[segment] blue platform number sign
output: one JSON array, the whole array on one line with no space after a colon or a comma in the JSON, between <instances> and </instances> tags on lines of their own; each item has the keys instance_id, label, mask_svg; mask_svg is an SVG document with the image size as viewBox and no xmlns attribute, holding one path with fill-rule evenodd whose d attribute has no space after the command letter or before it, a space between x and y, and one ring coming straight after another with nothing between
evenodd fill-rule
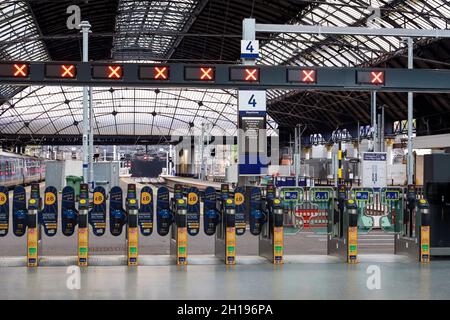
<instances>
[{"instance_id":1,"label":"blue platform number sign","mask_svg":"<svg viewBox=\"0 0 450 320\"><path fill-rule=\"evenodd\" d=\"M257 59L259 56L259 41L257 40L242 40L241 43L241 58L246 59Z\"/></svg>"}]
</instances>

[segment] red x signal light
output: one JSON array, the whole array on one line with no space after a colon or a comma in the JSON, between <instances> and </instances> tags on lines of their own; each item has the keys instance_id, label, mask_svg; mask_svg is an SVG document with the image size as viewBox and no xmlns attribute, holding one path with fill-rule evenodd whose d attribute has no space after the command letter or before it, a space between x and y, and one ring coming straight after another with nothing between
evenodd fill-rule
<instances>
[{"instance_id":1,"label":"red x signal light","mask_svg":"<svg viewBox=\"0 0 450 320\"><path fill-rule=\"evenodd\" d=\"M203 80L213 80L213 69L210 67L206 68L201 68L201 75L200 79Z\"/></svg>"},{"instance_id":2,"label":"red x signal light","mask_svg":"<svg viewBox=\"0 0 450 320\"><path fill-rule=\"evenodd\" d=\"M76 69L74 65L61 65L61 77L64 78L74 78L76 73Z\"/></svg>"},{"instance_id":3,"label":"red x signal light","mask_svg":"<svg viewBox=\"0 0 450 320\"><path fill-rule=\"evenodd\" d=\"M357 81L355 81L359 84L366 85L379 86L383 86L385 83L385 71L375 70L376 71L364 70L360 70L362 71L357 71L356 76L357 74Z\"/></svg>"},{"instance_id":4,"label":"red x signal light","mask_svg":"<svg viewBox=\"0 0 450 320\"><path fill-rule=\"evenodd\" d=\"M185 69L185 80L190 81L215 81L215 67L209 66L186 66Z\"/></svg>"},{"instance_id":5,"label":"red x signal light","mask_svg":"<svg viewBox=\"0 0 450 320\"><path fill-rule=\"evenodd\" d=\"M123 66L121 65L106 65L102 64L100 65L92 65L92 79L116 80L121 80L123 77Z\"/></svg>"},{"instance_id":6,"label":"red x signal light","mask_svg":"<svg viewBox=\"0 0 450 320\"><path fill-rule=\"evenodd\" d=\"M167 80L169 76L168 73L168 67L164 67L166 66L162 67L154 67L154 79L157 80Z\"/></svg>"},{"instance_id":7,"label":"red x signal light","mask_svg":"<svg viewBox=\"0 0 450 320\"><path fill-rule=\"evenodd\" d=\"M258 69L254 68L246 68L245 71L245 81L258 81L259 76Z\"/></svg>"},{"instance_id":8,"label":"red x signal light","mask_svg":"<svg viewBox=\"0 0 450 320\"><path fill-rule=\"evenodd\" d=\"M306 70L302 70L301 75L301 82L306 83L316 83L316 71L314 70L308 70L304 69Z\"/></svg>"},{"instance_id":9,"label":"red x signal light","mask_svg":"<svg viewBox=\"0 0 450 320\"><path fill-rule=\"evenodd\" d=\"M26 64L14 64L13 67L14 77L27 77L28 75L28 65Z\"/></svg>"},{"instance_id":10,"label":"red x signal light","mask_svg":"<svg viewBox=\"0 0 450 320\"><path fill-rule=\"evenodd\" d=\"M383 85L384 83L384 72L382 71L373 71L372 73L371 71L370 77L371 83L375 85Z\"/></svg>"},{"instance_id":11,"label":"red x signal light","mask_svg":"<svg viewBox=\"0 0 450 320\"><path fill-rule=\"evenodd\" d=\"M122 77L122 66L108 66L108 78L111 79L121 79Z\"/></svg>"}]
</instances>

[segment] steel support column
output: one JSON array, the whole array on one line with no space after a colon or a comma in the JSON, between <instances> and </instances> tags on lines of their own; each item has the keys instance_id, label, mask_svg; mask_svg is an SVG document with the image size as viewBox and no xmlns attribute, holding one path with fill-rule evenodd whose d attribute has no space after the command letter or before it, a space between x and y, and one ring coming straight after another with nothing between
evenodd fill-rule
<instances>
[{"instance_id":1,"label":"steel support column","mask_svg":"<svg viewBox=\"0 0 450 320\"><path fill-rule=\"evenodd\" d=\"M89 126L89 106L88 87L84 85L83 90L83 179L84 183L89 183L89 148L88 144ZM83 62L88 62L88 41L88 36L90 31L91 25L86 21L81 21L80 25L83 38Z\"/></svg>"}]
</instances>

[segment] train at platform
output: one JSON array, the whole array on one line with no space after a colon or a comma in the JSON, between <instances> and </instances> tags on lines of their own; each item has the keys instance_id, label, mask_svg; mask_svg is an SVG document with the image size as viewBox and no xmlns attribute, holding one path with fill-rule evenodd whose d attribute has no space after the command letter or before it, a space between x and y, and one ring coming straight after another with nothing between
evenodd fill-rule
<instances>
[{"instance_id":1,"label":"train at platform","mask_svg":"<svg viewBox=\"0 0 450 320\"><path fill-rule=\"evenodd\" d=\"M45 180L45 160L41 158L0 151L0 185L7 187L13 187L17 185L26 185L35 182L39 182Z\"/></svg>"}]
</instances>

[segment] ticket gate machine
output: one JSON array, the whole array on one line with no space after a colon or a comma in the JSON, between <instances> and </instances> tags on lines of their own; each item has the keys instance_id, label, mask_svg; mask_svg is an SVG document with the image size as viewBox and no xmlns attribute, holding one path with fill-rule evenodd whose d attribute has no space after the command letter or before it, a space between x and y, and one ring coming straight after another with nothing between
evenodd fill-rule
<instances>
[{"instance_id":1,"label":"ticket gate machine","mask_svg":"<svg viewBox=\"0 0 450 320\"><path fill-rule=\"evenodd\" d=\"M177 265L187 265L187 249L188 243L187 220L187 205L185 199L179 198L175 200L174 209L174 221L171 229L170 252L171 256L175 257Z\"/></svg>"},{"instance_id":2,"label":"ticket gate machine","mask_svg":"<svg viewBox=\"0 0 450 320\"><path fill-rule=\"evenodd\" d=\"M9 212L10 206L9 197L9 193L7 188L3 186L0 186L0 237L4 237L8 234L9 228Z\"/></svg>"},{"instance_id":3,"label":"ticket gate machine","mask_svg":"<svg viewBox=\"0 0 450 320\"><path fill-rule=\"evenodd\" d=\"M27 267L38 267L38 251L39 231L38 220L39 204L39 200L35 198L30 198L28 204L28 208L26 221L27 231Z\"/></svg>"},{"instance_id":4,"label":"ticket gate machine","mask_svg":"<svg viewBox=\"0 0 450 320\"><path fill-rule=\"evenodd\" d=\"M220 214L221 216L218 224L217 229L215 240L215 256L225 261L226 265L236 265L236 225L235 214L236 212L234 199L230 198L225 198L225 195L223 195L223 210L220 210Z\"/></svg>"},{"instance_id":5,"label":"ticket gate machine","mask_svg":"<svg viewBox=\"0 0 450 320\"><path fill-rule=\"evenodd\" d=\"M249 205L250 209L249 216L249 227L251 235L259 236L261 233L263 228L267 221L267 209L263 208L268 206L267 205L263 205L263 201L262 196L261 189L257 187L252 187L250 190L250 198Z\"/></svg>"},{"instance_id":6,"label":"ticket gate machine","mask_svg":"<svg viewBox=\"0 0 450 320\"><path fill-rule=\"evenodd\" d=\"M127 216L126 236L127 244L127 266L138 266L138 235L139 231L138 226L138 218L139 206L137 198L136 188L136 184L129 184L127 188L126 208Z\"/></svg>"},{"instance_id":7,"label":"ticket gate machine","mask_svg":"<svg viewBox=\"0 0 450 320\"><path fill-rule=\"evenodd\" d=\"M358 215L359 217L357 202L353 199L347 199L347 192L346 187L343 185L338 187L338 192L336 206L333 214L331 232L328 236L327 250L329 255L338 256L350 264L355 264L359 261L357 260L358 246Z\"/></svg>"},{"instance_id":8,"label":"ticket gate machine","mask_svg":"<svg viewBox=\"0 0 450 320\"><path fill-rule=\"evenodd\" d=\"M78 239L77 262L78 266L88 266L89 246L89 229L88 225L89 215L89 189L88 184L80 184L80 191L78 207L78 229L77 233ZM95 201L95 191L94 193L94 203Z\"/></svg>"},{"instance_id":9,"label":"ticket gate machine","mask_svg":"<svg viewBox=\"0 0 450 320\"><path fill-rule=\"evenodd\" d=\"M424 199L417 200L417 195L415 186L409 185L407 189L406 202L406 207L398 219L399 231L395 237L395 253L406 255L420 262L426 263L430 262L430 222L431 218L430 213L430 209L428 201Z\"/></svg>"},{"instance_id":10,"label":"ticket gate machine","mask_svg":"<svg viewBox=\"0 0 450 320\"><path fill-rule=\"evenodd\" d=\"M217 198L216 191L214 187L206 187L204 195L204 200L203 221L204 233L209 236L213 236L216 232L217 226L220 221L221 216L220 211L217 207Z\"/></svg>"},{"instance_id":11,"label":"ticket gate machine","mask_svg":"<svg viewBox=\"0 0 450 320\"><path fill-rule=\"evenodd\" d=\"M348 251L347 247L348 241L348 218L346 212L346 202L348 197L347 192L347 187L344 185L340 185L337 190L337 194L331 221L331 231L328 235L327 242L327 254L339 257L347 262L349 260L348 255Z\"/></svg>"},{"instance_id":12,"label":"ticket gate machine","mask_svg":"<svg viewBox=\"0 0 450 320\"><path fill-rule=\"evenodd\" d=\"M275 264L283 264L284 262L283 256L284 250L283 213L282 205L280 199L269 199L267 201L268 208L267 212L268 216L268 222L264 224L262 231L259 238L259 255L264 257Z\"/></svg>"}]
</instances>

